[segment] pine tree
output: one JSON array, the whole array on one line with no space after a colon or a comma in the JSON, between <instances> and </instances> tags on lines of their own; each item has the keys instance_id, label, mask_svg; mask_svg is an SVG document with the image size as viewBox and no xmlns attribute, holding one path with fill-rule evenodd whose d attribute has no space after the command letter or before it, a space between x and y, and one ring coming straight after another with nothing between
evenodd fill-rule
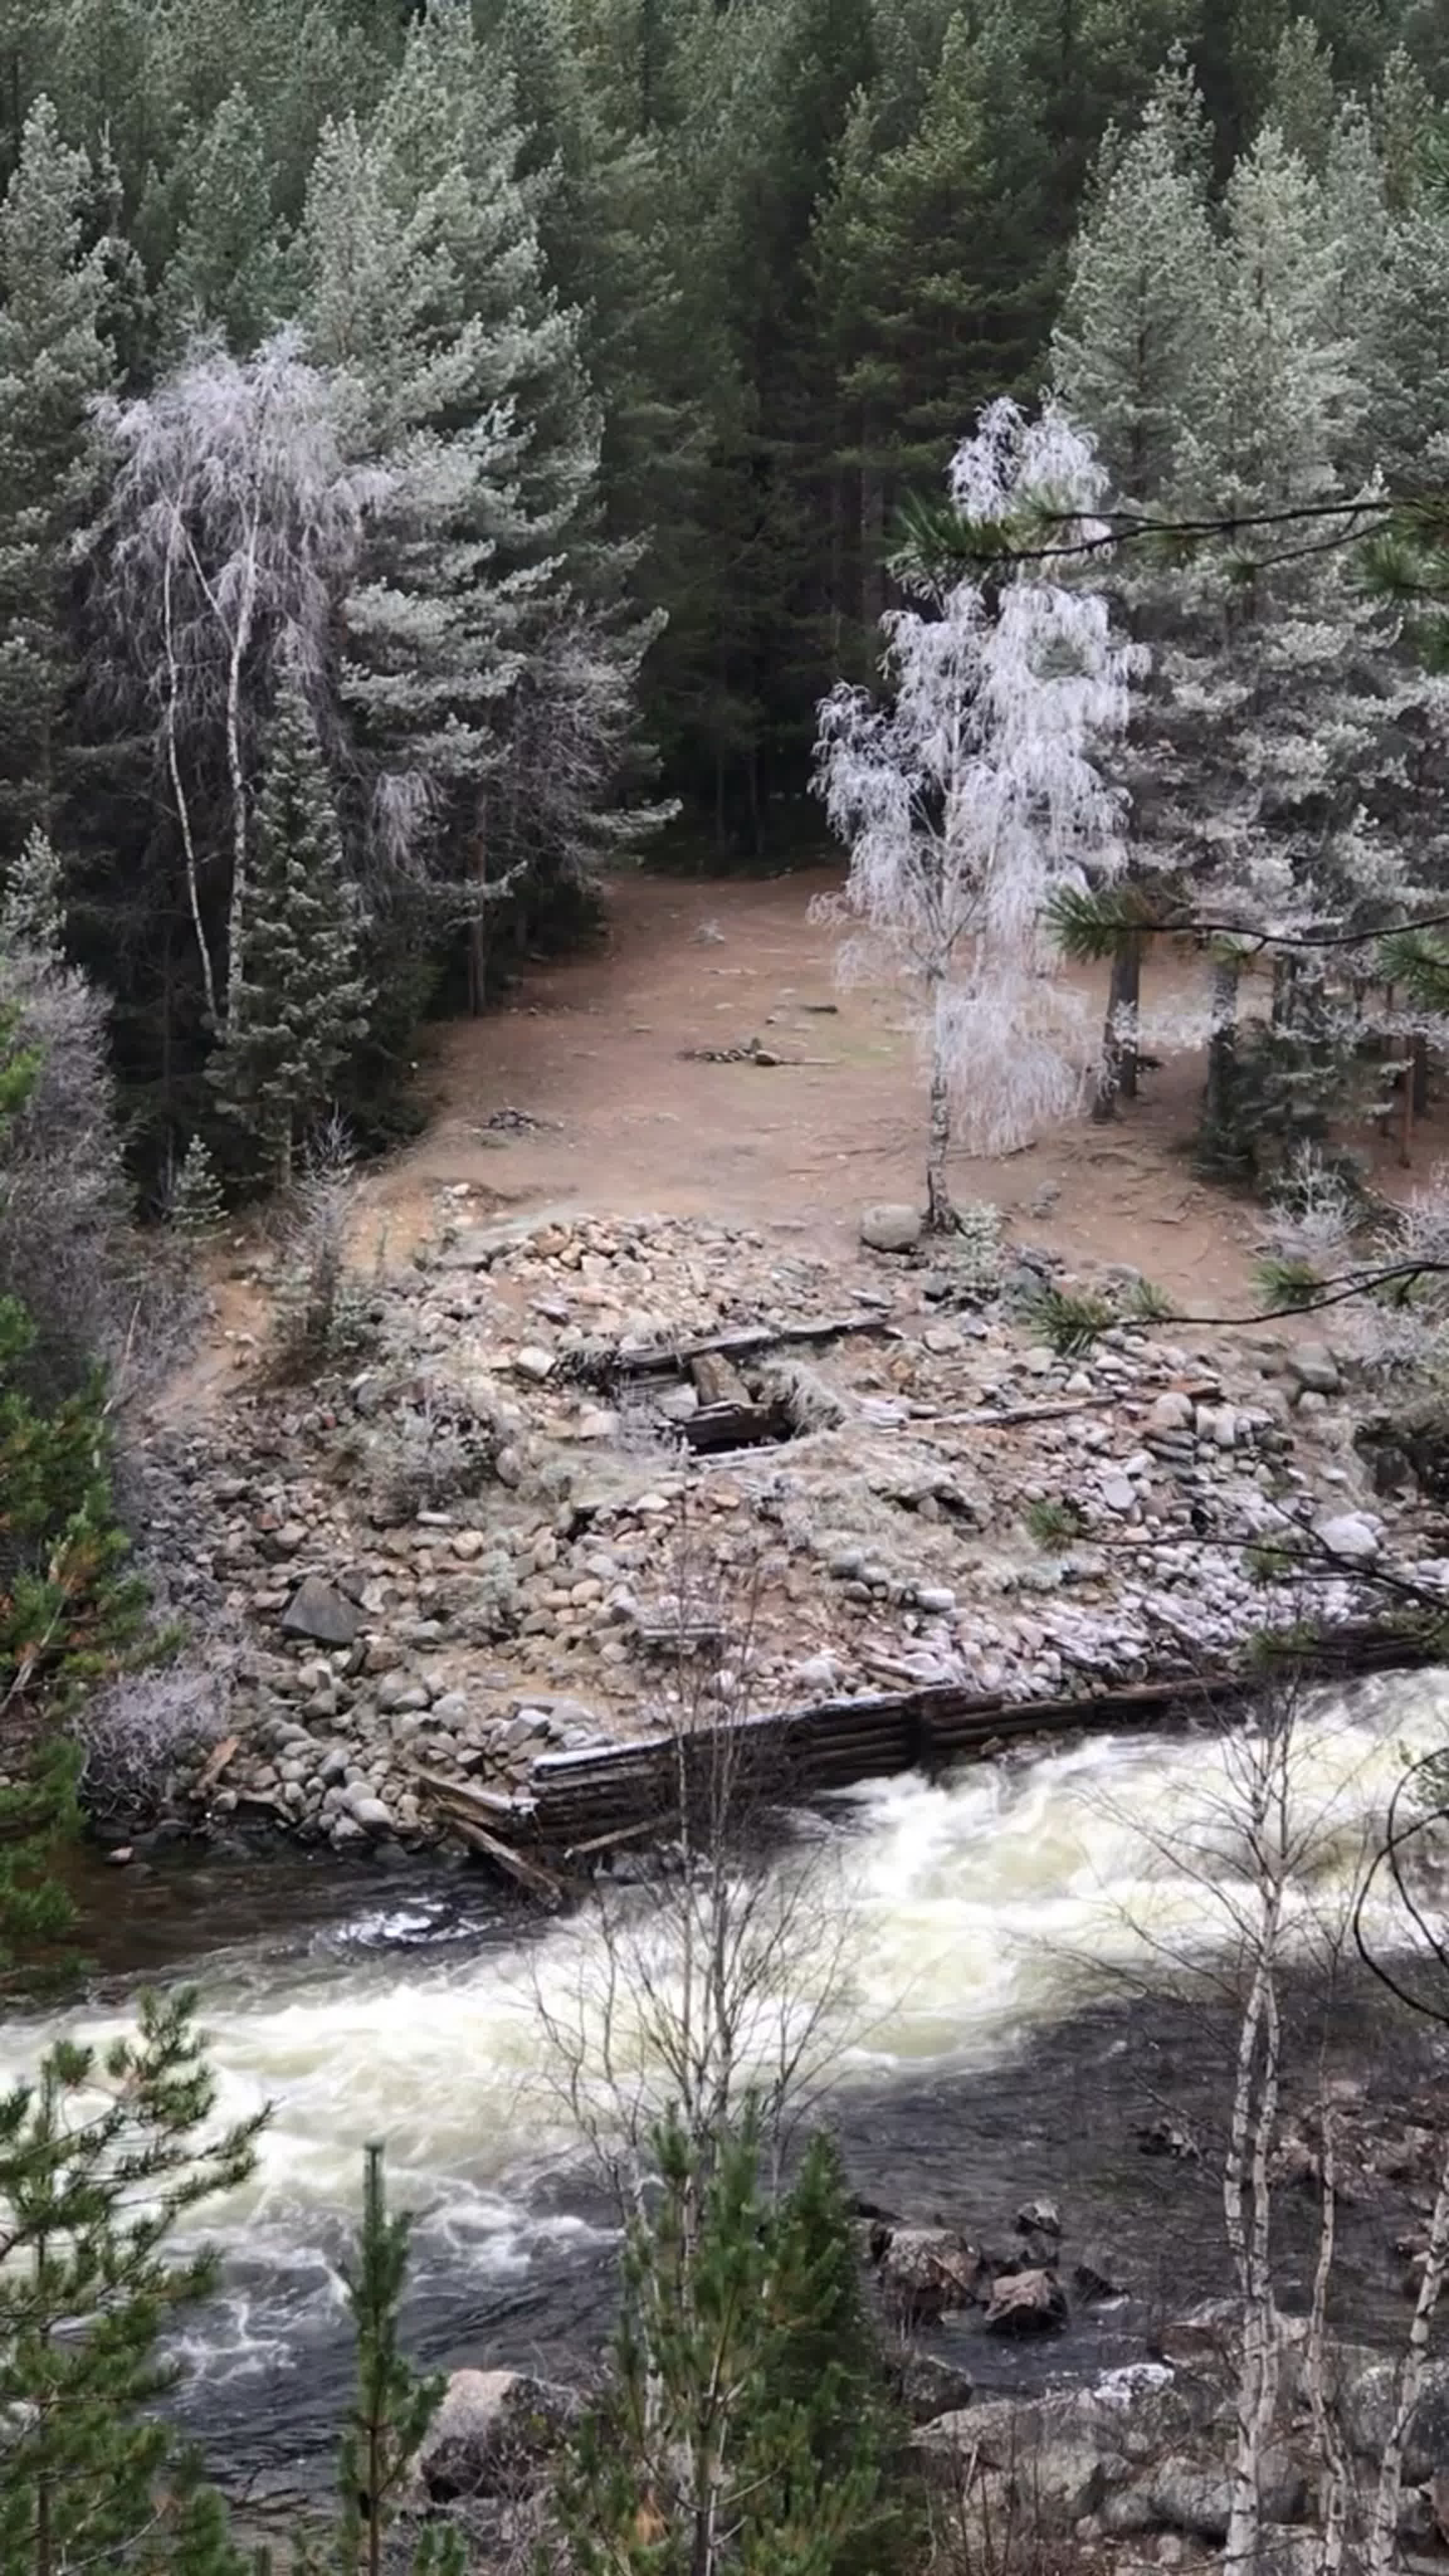
<instances>
[{"instance_id":1,"label":"pine tree","mask_svg":"<svg viewBox=\"0 0 1449 2576\"><path fill-rule=\"evenodd\" d=\"M306 328L315 354L356 386L365 438L387 468L387 492L372 517L365 573L345 602L344 698L370 775L372 845L379 864L450 886L454 915L471 921L470 994L481 1005L486 965L483 923L500 889L554 881L573 882L588 863L589 830L558 843L540 826L539 779L517 755L533 735L519 705L544 702L562 651L583 685L567 712L574 722L598 712L584 758L570 760L576 812L607 817L630 742L621 716L652 629L631 617L624 589L629 554L611 544L598 518L599 421L578 357L579 323L550 294L506 76L455 0L437 0L411 30L402 65L366 131L354 123L324 138L303 229Z\"/></svg>"},{"instance_id":2,"label":"pine tree","mask_svg":"<svg viewBox=\"0 0 1449 2576\"><path fill-rule=\"evenodd\" d=\"M398 2564L388 2540L398 2515L398 2503L447 2387L443 2376L419 2377L406 2362L399 2345L399 2308L407 2279L411 2218L387 2210L382 2147L373 2144L366 2149L362 2220L353 2253L343 2267L344 2286L359 2345L356 2399L342 2444L339 2471L340 2509L336 2531L320 2549L302 2547L295 2576L377 2576ZM461 2533L446 2526L424 2525L408 2560L411 2576L464 2576L466 2557Z\"/></svg>"},{"instance_id":3,"label":"pine tree","mask_svg":"<svg viewBox=\"0 0 1449 2576\"><path fill-rule=\"evenodd\" d=\"M63 871L50 837L34 826L0 882L0 954L11 956L22 950L52 968L63 965L65 954L65 907Z\"/></svg>"},{"instance_id":4,"label":"pine tree","mask_svg":"<svg viewBox=\"0 0 1449 2576\"><path fill-rule=\"evenodd\" d=\"M1332 57L1313 19L1305 15L1292 19L1279 41L1267 105L1267 121L1276 129L1286 148L1320 179L1324 176L1329 139L1334 129L1338 100Z\"/></svg>"},{"instance_id":5,"label":"pine tree","mask_svg":"<svg viewBox=\"0 0 1449 2576\"><path fill-rule=\"evenodd\" d=\"M126 2569L129 2576L245 2576L216 2499L201 2484L195 2464L155 2406L178 2376L160 2349L166 2328L208 2294L216 2275L209 2255L173 2252L172 2240L190 2212L215 2192L236 2187L251 2170L261 2117L220 2132L210 2125L216 2091L194 2023L195 1998L143 2000L137 2034L100 2050L63 2040L49 2051L33 2080L16 2085L0 2102L0 2235L9 2256L0 2281L0 2559L11 2576L55 2576L71 2568Z\"/></svg>"},{"instance_id":6,"label":"pine tree","mask_svg":"<svg viewBox=\"0 0 1449 2576\"><path fill-rule=\"evenodd\" d=\"M329 1104L339 1070L366 1023L367 991L359 969L359 925L329 781L307 700L296 675L284 674L256 807L253 862L244 909L242 963L231 979L229 1020L223 1042L209 1070L224 1103L281 1187L290 1185L298 1141Z\"/></svg>"},{"instance_id":7,"label":"pine tree","mask_svg":"<svg viewBox=\"0 0 1449 2576\"><path fill-rule=\"evenodd\" d=\"M1198 93L1181 65L1165 72L1131 139L1108 138L1093 198L1073 248L1069 281L1053 344L1054 382L1067 411L1090 426L1117 497L1140 506L1159 502L1171 484L1183 423L1196 407L1215 308L1219 261L1208 213L1206 128Z\"/></svg>"},{"instance_id":8,"label":"pine tree","mask_svg":"<svg viewBox=\"0 0 1449 2576\"><path fill-rule=\"evenodd\" d=\"M263 129L249 100L236 89L225 98L184 159L180 181L188 204L175 253L166 269L160 296L163 325L181 347L204 325L220 325L229 348L242 355L254 348L280 316L284 294L284 248L272 203L272 181Z\"/></svg>"},{"instance_id":9,"label":"pine tree","mask_svg":"<svg viewBox=\"0 0 1449 2576\"><path fill-rule=\"evenodd\" d=\"M1432 168L1436 142L1442 136L1443 120L1427 81L1407 51L1401 45L1391 54L1370 101L1371 113L1390 211L1398 217L1418 204Z\"/></svg>"},{"instance_id":10,"label":"pine tree","mask_svg":"<svg viewBox=\"0 0 1449 2576\"><path fill-rule=\"evenodd\" d=\"M55 109L42 99L25 120L19 162L0 209L0 857L17 846L29 824L48 821L55 792L66 698L75 676L67 612L67 549L81 506L89 402L106 388L115 365L101 328L107 276L103 250L86 246L81 228L93 176L88 157L64 143Z\"/></svg>"},{"instance_id":11,"label":"pine tree","mask_svg":"<svg viewBox=\"0 0 1449 2576\"><path fill-rule=\"evenodd\" d=\"M952 18L915 133L883 156L877 147L871 98L858 97L837 165L834 192L818 223L816 253L837 367L845 547L860 555L852 591L837 602L870 626L883 606L884 560L899 503L911 489L939 481L962 421L998 394L1025 395L1038 358L1053 282L1048 264L1034 270L1022 259L1022 240L1040 237L1047 143L1019 62L989 48L960 14ZM858 653L863 668L872 648L864 635Z\"/></svg>"},{"instance_id":12,"label":"pine tree","mask_svg":"<svg viewBox=\"0 0 1449 2576\"><path fill-rule=\"evenodd\" d=\"M672 2123L655 2140L656 2185L647 2216L632 2229L624 2259L622 2312L607 2389L573 2436L557 2488L558 2511L580 2576L801 2576L881 2576L912 2563L912 2499L894 2480L901 2445L862 2313L838 2169L828 2148L812 2146L793 2190L773 2207L762 2189L760 2139L748 2120L739 2135L692 2142Z\"/></svg>"},{"instance_id":13,"label":"pine tree","mask_svg":"<svg viewBox=\"0 0 1449 2576\"><path fill-rule=\"evenodd\" d=\"M1384 288L1372 317L1373 334L1367 357L1369 400L1367 427L1373 459L1393 481L1413 485L1441 471L1449 460L1449 211L1429 199L1401 217L1389 234Z\"/></svg>"},{"instance_id":14,"label":"pine tree","mask_svg":"<svg viewBox=\"0 0 1449 2576\"><path fill-rule=\"evenodd\" d=\"M174 1179L166 1207L167 1220L174 1232L194 1244L204 1244L220 1231L225 1219L225 1197L212 1155L203 1136L198 1132L189 1139Z\"/></svg>"},{"instance_id":15,"label":"pine tree","mask_svg":"<svg viewBox=\"0 0 1449 2576\"><path fill-rule=\"evenodd\" d=\"M75 1690L106 1675L137 1638L145 1611L145 1588L128 1569L128 1543L116 1520L109 1484L110 1436L103 1384L94 1371L75 1392L46 1393L36 1379L36 1326L17 1297L0 1293L0 1734L15 1750L0 1786L0 1965L53 1944L71 1922L71 1908L53 1869L57 1852L76 1827L76 1756L55 1720ZM38 1051L24 1043L17 1012L0 1002L0 1225L7 1217L6 1132L30 1100L41 1064Z\"/></svg>"}]
</instances>

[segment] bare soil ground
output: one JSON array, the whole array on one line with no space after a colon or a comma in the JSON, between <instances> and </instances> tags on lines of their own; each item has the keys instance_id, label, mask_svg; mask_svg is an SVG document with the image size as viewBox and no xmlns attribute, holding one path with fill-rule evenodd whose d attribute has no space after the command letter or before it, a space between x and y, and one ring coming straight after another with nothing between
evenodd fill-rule
<instances>
[{"instance_id":1,"label":"bare soil ground","mask_svg":"<svg viewBox=\"0 0 1449 2576\"><path fill-rule=\"evenodd\" d=\"M367 1174L358 1188L357 1257L395 1261L437 1233L439 1192L454 1189L472 1218L548 1212L713 1217L807 1236L813 1252L853 1248L861 1206L878 1199L920 1199L925 1097L907 1000L891 987L842 989L835 976L837 933L811 919L811 899L839 884L840 870L825 866L773 880L682 881L622 871L608 888L606 937L593 952L531 966L508 1003L483 1019L454 1021L426 1034L419 1077L429 1119L419 1140ZM1263 1221L1253 1202L1195 1178L1183 1147L1195 1124L1204 1068L1187 1053L1144 1075L1141 1098L1105 1127L1079 1116L1005 1160L957 1160L956 1197L995 1200L1010 1234L1082 1263L1130 1262L1195 1314L1251 1309L1253 1252ZM267 1323L267 1298L231 1263L217 1265L213 1329L164 1407L174 1419L226 1378ZM1398 1137L1358 1136L1380 1188L1398 1194L1449 1151L1449 1117L1442 1108L1415 1132L1413 1169L1401 1169ZM1150 963L1153 1000L1193 989L1203 970L1173 956ZM781 1063L703 1061L697 1051L742 1048L754 1039ZM1086 969L1079 979L1095 1009L1105 1005L1105 973Z\"/></svg>"},{"instance_id":2,"label":"bare soil ground","mask_svg":"<svg viewBox=\"0 0 1449 2576\"><path fill-rule=\"evenodd\" d=\"M365 1207L394 1255L433 1230L438 1188L465 1183L499 1214L554 1205L628 1216L653 1211L807 1228L815 1245L852 1241L863 1203L920 1197L924 1104L919 1060L906 1002L891 988L842 990L835 980L836 932L810 920L811 898L838 881L827 868L768 882L730 880L688 884L628 874L610 889L607 940L598 953L533 968L508 1006L485 1020L453 1023L437 1033L422 1074L433 1101L427 1133L364 1186ZM1254 1210L1195 1180L1179 1147L1192 1126L1201 1068L1190 1057L1145 1078L1143 1099L1107 1128L1076 1119L1004 1161L959 1160L953 1179L958 1197L995 1199L1013 1231L1081 1260L1133 1261L1174 1295L1203 1303L1244 1294L1255 1231ZM741 1048L752 1040L784 1059L778 1066L693 1060L686 1050ZM511 1132L484 1123L510 1109L540 1123Z\"/></svg>"}]
</instances>

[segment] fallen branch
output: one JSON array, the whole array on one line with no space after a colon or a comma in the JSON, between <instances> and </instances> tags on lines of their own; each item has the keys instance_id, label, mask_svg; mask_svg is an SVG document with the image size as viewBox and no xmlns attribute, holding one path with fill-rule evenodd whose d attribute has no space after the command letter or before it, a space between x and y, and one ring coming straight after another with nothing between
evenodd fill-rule
<instances>
[{"instance_id":1,"label":"fallen branch","mask_svg":"<svg viewBox=\"0 0 1449 2576\"><path fill-rule=\"evenodd\" d=\"M193 1795L198 1800L208 1797L219 1781L239 1748L240 1738L234 1734L229 1736L215 1749L195 1784Z\"/></svg>"},{"instance_id":2,"label":"fallen branch","mask_svg":"<svg viewBox=\"0 0 1449 2576\"><path fill-rule=\"evenodd\" d=\"M1123 1406L1141 1408L1144 1402L1140 1389L1135 1387L1085 1395L1041 1405L1025 1405L1002 1409L983 1408L954 1414L913 1416L913 1423L929 1422L941 1427L993 1428L1064 1418L1089 1410ZM1211 1380L1165 1391L1180 1392L1191 1401L1217 1401L1220 1397L1220 1381Z\"/></svg>"}]
</instances>

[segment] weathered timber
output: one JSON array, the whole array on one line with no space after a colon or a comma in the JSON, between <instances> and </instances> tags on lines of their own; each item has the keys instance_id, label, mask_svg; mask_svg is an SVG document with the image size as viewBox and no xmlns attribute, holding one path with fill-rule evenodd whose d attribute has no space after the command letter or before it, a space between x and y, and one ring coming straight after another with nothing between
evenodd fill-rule
<instances>
[{"instance_id":1,"label":"weathered timber","mask_svg":"<svg viewBox=\"0 0 1449 2576\"><path fill-rule=\"evenodd\" d=\"M704 1455L783 1442L789 1438L791 1427L787 1409L779 1402L760 1404L748 1399L743 1403L726 1402L702 1408L680 1425L688 1447L697 1454Z\"/></svg>"},{"instance_id":2,"label":"weathered timber","mask_svg":"<svg viewBox=\"0 0 1449 2576\"><path fill-rule=\"evenodd\" d=\"M559 1908L564 1901L565 1889L562 1880L493 1835L480 1825L453 1813L449 1818L451 1832L469 1849L511 1878L536 1900L552 1910Z\"/></svg>"},{"instance_id":3,"label":"weathered timber","mask_svg":"<svg viewBox=\"0 0 1449 2576\"><path fill-rule=\"evenodd\" d=\"M534 1801L529 1797L489 1790L469 1781L463 1781L413 1765L413 1775L423 1787L435 1796L448 1799L467 1809L478 1811L480 1821L527 1828L534 1814Z\"/></svg>"},{"instance_id":4,"label":"weathered timber","mask_svg":"<svg viewBox=\"0 0 1449 2576\"><path fill-rule=\"evenodd\" d=\"M720 1333L617 1352L612 1363L619 1376L632 1377L678 1371L702 1356L715 1354L736 1360L778 1347L808 1344L861 1335L898 1335L886 1311L871 1309L845 1315L729 1329Z\"/></svg>"},{"instance_id":5,"label":"weathered timber","mask_svg":"<svg viewBox=\"0 0 1449 2576\"><path fill-rule=\"evenodd\" d=\"M564 1850L591 1836L669 1828L677 1814L681 1780L707 1782L711 1764L723 1758L737 1766L742 1788L777 1802L919 1766L927 1769L1026 1737L1151 1723L1249 1698L1267 1678L1261 1662L1252 1668L1164 1675L1054 1699L1017 1702L950 1683L863 1695L745 1719L677 1741L669 1737L541 1755L532 1767L533 1839L548 1850ZM1284 1652L1284 1667L1298 1679L1323 1680L1423 1665L1436 1659L1432 1644L1410 1633L1356 1624Z\"/></svg>"}]
</instances>

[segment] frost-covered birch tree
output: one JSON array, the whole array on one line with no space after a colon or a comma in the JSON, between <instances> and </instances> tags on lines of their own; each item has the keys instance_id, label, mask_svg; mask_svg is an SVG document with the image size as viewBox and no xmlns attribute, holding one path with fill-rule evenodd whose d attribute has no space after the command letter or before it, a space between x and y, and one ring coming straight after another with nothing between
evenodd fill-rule
<instances>
[{"instance_id":1,"label":"frost-covered birch tree","mask_svg":"<svg viewBox=\"0 0 1449 2576\"><path fill-rule=\"evenodd\" d=\"M1098 750L1126 727L1135 651L1116 638L1101 594L1057 579L1053 567L1019 561L997 578L920 582L914 601L884 618L886 700L841 684L821 706L816 780L832 824L851 854L846 886L825 908L851 932L841 955L846 973L892 972L916 999L929 1074L927 1213L933 1230L953 1225L948 1166L953 1141L972 1153L999 1153L1026 1142L1044 1120L1067 1113L1078 1099L1092 1049L1076 998L1056 980L1044 915L1055 893L1115 874L1124 861L1125 798L1098 767ZM1085 532L1107 480L1087 439L1051 404L1034 421L1007 399L991 405L949 469L953 505L965 520L992 525L1031 506L1065 512Z\"/></svg>"},{"instance_id":2,"label":"frost-covered birch tree","mask_svg":"<svg viewBox=\"0 0 1449 2576\"><path fill-rule=\"evenodd\" d=\"M385 478L343 456L336 388L303 358L295 334L283 331L245 362L203 343L153 395L104 409L100 424L116 466L108 506L93 542L102 615L96 659L130 719L150 734L158 804L173 819L210 1026L218 1036L230 1030L243 976L251 855L251 809L261 731L271 711L282 658L320 693L331 665L337 607L355 573L366 507L376 505Z\"/></svg>"}]
</instances>

